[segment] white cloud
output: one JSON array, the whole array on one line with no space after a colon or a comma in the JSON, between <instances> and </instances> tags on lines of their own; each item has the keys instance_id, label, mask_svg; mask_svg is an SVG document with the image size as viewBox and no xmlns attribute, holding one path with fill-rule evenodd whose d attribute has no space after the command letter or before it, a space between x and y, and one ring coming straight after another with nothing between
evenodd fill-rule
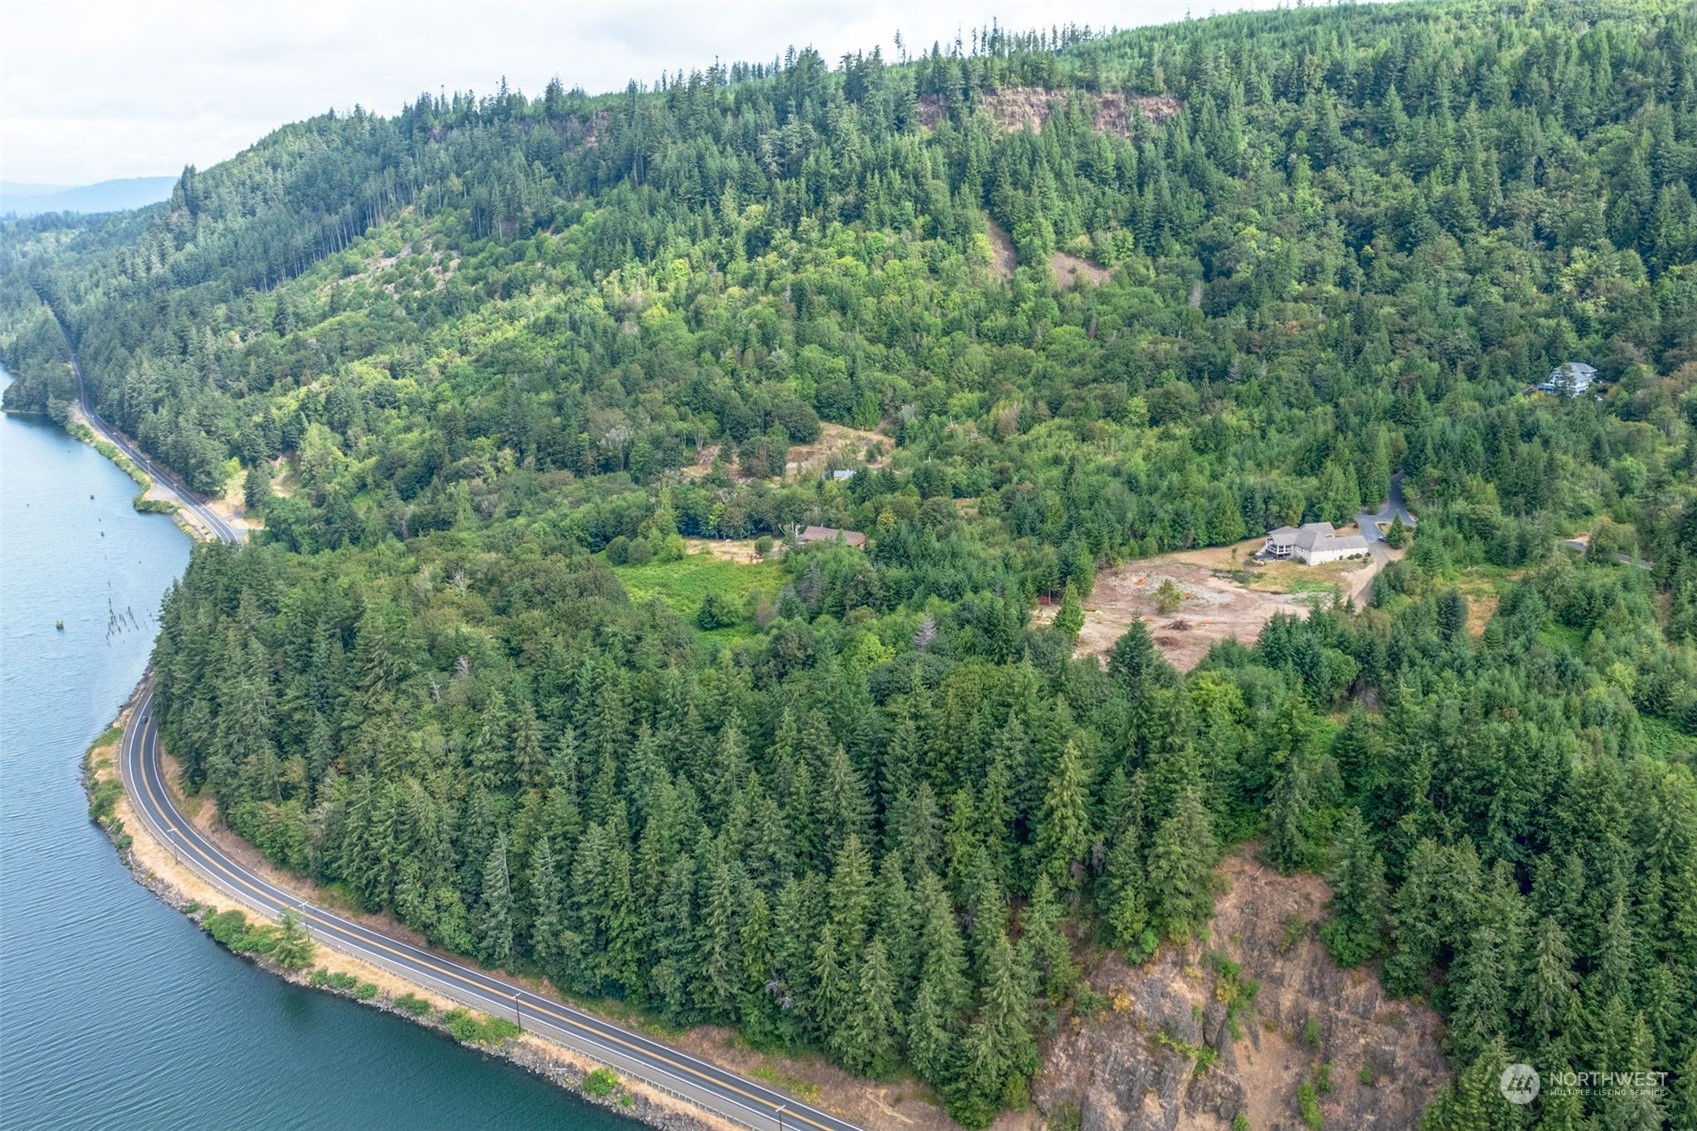
<instances>
[{"instance_id":1,"label":"white cloud","mask_svg":"<svg viewBox=\"0 0 1697 1131\"><path fill-rule=\"evenodd\" d=\"M897 29L914 50L991 23L1018 30L1068 23L1124 27L1184 18L1187 0L1010 3L1003 0L941 0L923 4L868 0L857 3L544 3L521 0L298 3L97 2L14 0L0 13L0 178L75 185L109 178L174 173L189 162L204 167L229 157L281 124L357 104L389 114L428 90L492 92L504 76L511 86L536 95L552 76L592 92L621 89L631 77L650 84L663 72L703 68L715 60L772 60L788 46L814 46L832 62L847 52L882 46L888 55ZM1273 0L1238 0L1229 7L1271 7Z\"/></svg>"}]
</instances>

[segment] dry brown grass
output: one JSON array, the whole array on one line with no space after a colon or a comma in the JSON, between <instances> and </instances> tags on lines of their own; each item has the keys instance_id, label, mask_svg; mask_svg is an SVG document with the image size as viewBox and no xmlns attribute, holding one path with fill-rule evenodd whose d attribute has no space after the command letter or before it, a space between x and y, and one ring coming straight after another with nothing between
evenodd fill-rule
<instances>
[{"instance_id":1,"label":"dry brown grass","mask_svg":"<svg viewBox=\"0 0 1697 1131\"><path fill-rule=\"evenodd\" d=\"M894 442L877 431L861 430L825 421L818 439L809 443L790 445L785 466L785 476L797 476L812 473L823 474L834 458L840 465L854 465L864 462L871 468L887 465ZM678 474L686 481L701 478L710 473L715 462L723 455L733 463L733 474L741 476L732 457L734 452L728 445L710 444L699 448L697 461L680 469ZM882 444L883 452L875 458L870 453L875 444ZM772 477L768 482L777 483L777 477Z\"/></svg>"},{"instance_id":2,"label":"dry brown grass","mask_svg":"<svg viewBox=\"0 0 1697 1131\"><path fill-rule=\"evenodd\" d=\"M753 540L726 540L686 538L684 542L687 554L707 553L716 558L740 564L756 564L763 559L756 553Z\"/></svg>"},{"instance_id":3,"label":"dry brown grass","mask_svg":"<svg viewBox=\"0 0 1697 1131\"><path fill-rule=\"evenodd\" d=\"M811 443L790 446L785 475L824 471L833 457L842 463L853 465L864 461L871 467L879 467L888 461L888 449L893 448L893 441L878 432L851 428L843 425L828 422L823 424L820 437ZM870 455L870 449L881 443L885 453L876 459Z\"/></svg>"},{"instance_id":4,"label":"dry brown grass","mask_svg":"<svg viewBox=\"0 0 1697 1131\"><path fill-rule=\"evenodd\" d=\"M1057 250L1050 256L1050 264L1057 286L1064 288L1075 288L1085 283L1100 286L1112 279L1112 271L1092 264L1083 259Z\"/></svg>"},{"instance_id":5,"label":"dry brown grass","mask_svg":"<svg viewBox=\"0 0 1697 1131\"><path fill-rule=\"evenodd\" d=\"M680 469L679 474L683 479L688 480L700 478L710 473L714 463L719 458L722 448L720 444L702 446L698 451L698 458L696 462Z\"/></svg>"},{"instance_id":6,"label":"dry brown grass","mask_svg":"<svg viewBox=\"0 0 1697 1131\"><path fill-rule=\"evenodd\" d=\"M1469 610L1466 626L1468 633L1476 639L1480 637L1499 606L1501 597L1499 580L1465 571L1455 585L1468 600ZM1517 570L1507 574L1506 580L1518 580L1525 572Z\"/></svg>"}]
</instances>

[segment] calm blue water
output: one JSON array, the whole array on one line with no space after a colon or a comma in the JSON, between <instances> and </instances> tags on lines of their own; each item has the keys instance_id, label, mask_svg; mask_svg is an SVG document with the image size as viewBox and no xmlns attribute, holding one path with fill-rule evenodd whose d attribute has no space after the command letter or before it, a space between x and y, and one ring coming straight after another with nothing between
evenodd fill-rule
<instances>
[{"instance_id":1,"label":"calm blue water","mask_svg":"<svg viewBox=\"0 0 1697 1131\"><path fill-rule=\"evenodd\" d=\"M0 415L0 1126L7 1128L522 1128L612 1131L634 1125L590 1107L528 1074L386 1014L282 982L227 953L129 877L102 834L89 823L79 779L80 755L113 717L145 668L161 596L186 563L190 543L166 517L137 515L130 507L134 484L98 454L44 421ZM123 631L109 631L109 610L126 616Z\"/></svg>"}]
</instances>

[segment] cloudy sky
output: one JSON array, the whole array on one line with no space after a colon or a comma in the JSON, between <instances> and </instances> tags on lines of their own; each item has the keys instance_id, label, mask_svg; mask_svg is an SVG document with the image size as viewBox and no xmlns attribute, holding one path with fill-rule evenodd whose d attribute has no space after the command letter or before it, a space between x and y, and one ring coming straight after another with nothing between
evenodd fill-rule
<instances>
[{"instance_id":1,"label":"cloudy sky","mask_svg":"<svg viewBox=\"0 0 1697 1131\"><path fill-rule=\"evenodd\" d=\"M743 3L533 3L520 0L278 2L10 0L0 8L0 180L72 185L112 178L178 173L186 163L205 167L232 155L280 124L356 104L390 114L426 90L491 92L503 76L517 89L536 95L552 76L595 93L721 60L769 60L789 45L817 47L828 59L881 45L888 55L898 30L911 48L964 35L995 20L1015 30L1065 22L1124 27L1185 18L1190 0L1075 0L1071 2L976 0ZM1273 6L1275 0L1221 0L1218 10ZM1206 15L1216 5L1202 0L1194 14Z\"/></svg>"}]
</instances>

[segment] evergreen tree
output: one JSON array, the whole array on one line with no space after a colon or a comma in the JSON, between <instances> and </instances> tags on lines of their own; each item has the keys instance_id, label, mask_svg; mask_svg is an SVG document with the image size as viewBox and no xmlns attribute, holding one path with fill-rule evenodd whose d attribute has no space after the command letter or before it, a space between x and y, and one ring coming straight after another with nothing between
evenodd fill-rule
<instances>
[{"instance_id":1,"label":"evergreen tree","mask_svg":"<svg viewBox=\"0 0 1697 1131\"><path fill-rule=\"evenodd\" d=\"M892 852L886 855L880 866L877 895L877 937L884 943L898 1007L905 1008L911 1001L919 973L919 923L913 893L908 883L900 852Z\"/></svg>"},{"instance_id":2,"label":"evergreen tree","mask_svg":"<svg viewBox=\"0 0 1697 1131\"><path fill-rule=\"evenodd\" d=\"M1044 873L1061 890L1074 893L1082 883L1084 863L1089 851L1090 831L1085 776L1080 753L1075 743L1068 742L1050 778L1038 830L1037 849Z\"/></svg>"},{"instance_id":3,"label":"evergreen tree","mask_svg":"<svg viewBox=\"0 0 1697 1131\"><path fill-rule=\"evenodd\" d=\"M913 786L903 788L893 802L886 829L893 848L913 867L936 867L943 856L943 841L936 800L929 783L920 782Z\"/></svg>"},{"instance_id":4,"label":"evergreen tree","mask_svg":"<svg viewBox=\"0 0 1697 1131\"><path fill-rule=\"evenodd\" d=\"M843 955L833 927L827 924L819 934L813 950L811 1014L828 1047L836 1048L849 1016L855 1007L854 996L856 988L844 966Z\"/></svg>"},{"instance_id":5,"label":"evergreen tree","mask_svg":"<svg viewBox=\"0 0 1697 1131\"><path fill-rule=\"evenodd\" d=\"M1031 1003L1014 952L1005 935L999 933L990 951L977 1019L963 1039L961 1077L950 1111L966 1126L984 1126L990 1115L1023 1086L1024 1079L1038 1067L1037 1045L1030 1031Z\"/></svg>"},{"instance_id":6,"label":"evergreen tree","mask_svg":"<svg viewBox=\"0 0 1697 1131\"><path fill-rule=\"evenodd\" d=\"M880 940L874 939L868 946L860 966L855 1003L836 1034L835 1047L839 1058L845 1067L860 1074L883 1076L893 1071L899 1062L897 1039L899 1021L894 1002L894 985L884 946Z\"/></svg>"},{"instance_id":7,"label":"evergreen tree","mask_svg":"<svg viewBox=\"0 0 1697 1131\"><path fill-rule=\"evenodd\" d=\"M1030 755L1016 716L1010 714L1009 731L999 737L972 812L975 833L989 857L992 870L1011 884L1014 880L1012 857L1016 844L1013 826L1015 816L1013 775L1010 760L1023 765Z\"/></svg>"},{"instance_id":8,"label":"evergreen tree","mask_svg":"<svg viewBox=\"0 0 1697 1131\"><path fill-rule=\"evenodd\" d=\"M1038 878L1023 918L1023 932L1019 945L1019 955L1022 965L1038 974L1043 992L1051 999L1059 1000L1071 990L1078 977L1067 940L1060 928L1062 911L1047 875Z\"/></svg>"},{"instance_id":9,"label":"evergreen tree","mask_svg":"<svg viewBox=\"0 0 1697 1131\"><path fill-rule=\"evenodd\" d=\"M857 834L849 833L838 853L829 888L829 901L831 921L838 943L845 953L859 953L872 920L875 893L869 858Z\"/></svg>"},{"instance_id":10,"label":"evergreen tree","mask_svg":"<svg viewBox=\"0 0 1697 1131\"><path fill-rule=\"evenodd\" d=\"M826 764L826 773L821 794L821 816L824 822L824 841L827 851L834 857L846 839L851 836L864 841L870 830L871 807L861 777L849 759L846 750L840 744L832 751Z\"/></svg>"},{"instance_id":11,"label":"evergreen tree","mask_svg":"<svg viewBox=\"0 0 1697 1131\"><path fill-rule=\"evenodd\" d=\"M741 1024L752 1042L760 1043L780 1040L780 1019L782 1004L776 993L778 986L771 955L772 912L764 890L753 886L749 893L749 903L740 934L742 962L742 990L739 1007Z\"/></svg>"},{"instance_id":12,"label":"evergreen tree","mask_svg":"<svg viewBox=\"0 0 1697 1131\"><path fill-rule=\"evenodd\" d=\"M1358 809L1351 807L1346 810L1336 846L1334 863L1328 878L1333 890L1330 906L1332 919L1321 926L1321 938L1334 960L1344 967L1357 966L1375 956L1380 950L1388 897L1382 859L1370 839Z\"/></svg>"},{"instance_id":13,"label":"evergreen tree","mask_svg":"<svg viewBox=\"0 0 1697 1131\"><path fill-rule=\"evenodd\" d=\"M480 955L485 965L503 969L510 965L513 954L512 905L509 884L506 834L500 832L483 868L482 911L480 918Z\"/></svg>"},{"instance_id":14,"label":"evergreen tree","mask_svg":"<svg viewBox=\"0 0 1697 1131\"><path fill-rule=\"evenodd\" d=\"M925 872L916 888L916 906L922 916L920 981L906 1027L910 1060L923 1079L940 1086L955 1080L959 1034L970 991L966 978L964 947L948 896L934 874Z\"/></svg>"},{"instance_id":15,"label":"evergreen tree","mask_svg":"<svg viewBox=\"0 0 1697 1131\"><path fill-rule=\"evenodd\" d=\"M654 914L654 962L650 971L653 999L674 1024L687 1024L695 1018L692 989L699 979L699 952L694 909L696 867L694 857L686 855L676 860L668 871Z\"/></svg>"},{"instance_id":16,"label":"evergreen tree","mask_svg":"<svg viewBox=\"0 0 1697 1131\"><path fill-rule=\"evenodd\" d=\"M1139 823L1128 823L1110 848L1104 878L1104 915L1113 944L1133 960L1138 960L1153 952L1157 941L1151 923L1146 889L1146 871L1141 848L1142 837Z\"/></svg>"},{"instance_id":17,"label":"evergreen tree","mask_svg":"<svg viewBox=\"0 0 1697 1131\"><path fill-rule=\"evenodd\" d=\"M697 959L699 974L694 987L695 1002L709 1018L718 1024L733 1020L741 981L741 951L740 940L741 910L745 905L745 892L736 870L724 859L722 848L701 878L703 885Z\"/></svg>"},{"instance_id":18,"label":"evergreen tree","mask_svg":"<svg viewBox=\"0 0 1697 1131\"><path fill-rule=\"evenodd\" d=\"M1673 1079L1673 1092L1669 1102L1669 1117L1676 1125L1697 1126L1697 1046L1679 1066Z\"/></svg>"},{"instance_id":19,"label":"evergreen tree","mask_svg":"<svg viewBox=\"0 0 1697 1131\"><path fill-rule=\"evenodd\" d=\"M1156 829L1148 856L1148 881L1152 907L1152 921L1163 935L1175 941L1185 939L1203 926L1211 913L1212 870L1218 854L1209 818L1195 789L1183 791L1172 814Z\"/></svg>"},{"instance_id":20,"label":"evergreen tree","mask_svg":"<svg viewBox=\"0 0 1697 1131\"><path fill-rule=\"evenodd\" d=\"M1294 751L1272 791L1267 833L1263 849L1264 858L1282 873L1289 874L1312 865L1316 854L1311 828L1314 816L1315 790L1312 765L1308 756Z\"/></svg>"},{"instance_id":21,"label":"evergreen tree","mask_svg":"<svg viewBox=\"0 0 1697 1131\"><path fill-rule=\"evenodd\" d=\"M1379 950L1383 876L1395 880L1386 988L1430 995L1448 1030L1455 1084L1432 1118L1444 1125L1675 1125L1689 1110L1552 1094L1518 1115L1494 1091L1502 1057L1589 1070L1673 1070L1691 1054L1697 910L1697 800L1678 731L1697 733L1697 401L1686 372L1697 331L1689 11L1436 3L1032 36L995 29L962 51L829 66L812 51L596 101L552 85L542 98L423 99L397 116L327 115L276 133L239 161L186 174L164 209L0 225L0 335L10 407L68 418L72 342L90 406L208 496L239 466L265 523L240 546L202 545L160 611L154 704L186 785L272 864L338 886L449 952L519 951L563 987L884 1070L892 1041L964 1117L983 1122L1023 1093L988 1022L998 950L1010 946L1029 1031L1054 1020L1076 935L1141 957L1206 925L1216 845L1258 838L1272 865L1314 869L1333 842L1330 949L1352 963ZM1183 676L1164 660L1188 628L1136 618L1099 671L1073 657L1096 570L1380 505L1396 467L1422 516L1408 555L1375 566L1369 608L1273 616L1250 647L1223 642ZM865 545L792 543L768 579L682 554L683 539L783 538L804 522L864 531ZM821 419L887 432L851 476L780 476L788 445L820 440ZM1597 397L1509 395L1584 357L1598 365ZM1043 130L998 131L995 104L1026 88L1052 100ZM1200 607L1149 564L1118 580L1161 610ZM708 637L654 590L712 593ZM1499 592L1470 609L1454 577L1484 564ZM1050 268L1056 250L1112 273L1099 287ZM1119 89L1152 98L1121 122L1096 96ZM1573 523L1596 525L1587 556L1555 549ZM1018 246L1006 284L986 216ZM1048 631L1029 616L1037 594L1062 597Z\"/></svg>"},{"instance_id":22,"label":"evergreen tree","mask_svg":"<svg viewBox=\"0 0 1697 1131\"><path fill-rule=\"evenodd\" d=\"M638 906L632 886L631 854L626 844L617 839L608 858L600 904L604 910L601 916L606 944L599 963L603 979L618 992L629 993L643 985L641 945L647 920L645 909Z\"/></svg>"},{"instance_id":23,"label":"evergreen tree","mask_svg":"<svg viewBox=\"0 0 1697 1131\"><path fill-rule=\"evenodd\" d=\"M295 970L304 969L311 965L316 951L316 946L299 917L292 909L285 908L279 916L277 932L270 957L282 968Z\"/></svg>"},{"instance_id":24,"label":"evergreen tree","mask_svg":"<svg viewBox=\"0 0 1697 1131\"><path fill-rule=\"evenodd\" d=\"M1500 1090L1500 1079L1504 1067L1514 1061L1499 1036L1489 1042L1478 1054L1467 1061L1464 1070L1441 1091L1427 1111L1422 1121L1423 1131L1473 1131L1500 1126L1505 1105Z\"/></svg>"},{"instance_id":25,"label":"evergreen tree","mask_svg":"<svg viewBox=\"0 0 1697 1131\"><path fill-rule=\"evenodd\" d=\"M1561 927L1554 918L1546 916L1540 923L1534 938L1530 960L1527 964L1529 975L1519 988L1521 1010L1527 1021L1528 1032L1536 1046L1543 1046L1552 1034L1560 1028L1575 1006L1574 991L1577 976L1572 969L1572 955Z\"/></svg>"},{"instance_id":26,"label":"evergreen tree","mask_svg":"<svg viewBox=\"0 0 1697 1131\"><path fill-rule=\"evenodd\" d=\"M1393 934L1396 945L1385 964L1384 975L1387 990L1394 995L1411 996L1425 991L1429 970L1438 959L1444 936L1445 913L1453 896L1452 877L1444 851L1431 839L1421 839L1407 861L1407 874L1394 899Z\"/></svg>"},{"instance_id":27,"label":"evergreen tree","mask_svg":"<svg viewBox=\"0 0 1697 1131\"><path fill-rule=\"evenodd\" d=\"M1457 959L1452 990L1451 1035L1456 1047L1469 1057L1476 1055L1495 1039L1503 1036L1506 1027L1510 969L1501 928L1493 924L1484 924L1474 930Z\"/></svg>"},{"instance_id":28,"label":"evergreen tree","mask_svg":"<svg viewBox=\"0 0 1697 1131\"><path fill-rule=\"evenodd\" d=\"M1052 622L1055 629L1074 642L1085 622L1085 615L1077 593L1073 585L1069 583L1066 587L1062 602Z\"/></svg>"},{"instance_id":29,"label":"evergreen tree","mask_svg":"<svg viewBox=\"0 0 1697 1131\"><path fill-rule=\"evenodd\" d=\"M1604 919L1598 949L1598 960L1591 978L1594 998L1603 999L1618 995L1629 1002L1634 998L1633 970L1636 945L1635 932L1627 912L1624 894L1616 893L1608 916Z\"/></svg>"},{"instance_id":30,"label":"evergreen tree","mask_svg":"<svg viewBox=\"0 0 1697 1131\"><path fill-rule=\"evenodd\" d=\"M1134 621L1108 653L1108 671L1133 697L1142 696L1166 665L1159 655L1145 625L1140 621Z\"/></svg>"},{"instance_id":31,"label":"evergreen tree","mask_svg":"<svg viewBox=\"0 0 1697 1131\"><path fill-rule=\"evenodd\" d=\"M1317 509L1324 520L1340 525L1353 521L1361 498L1361 491L1354 468L1342 460L1335 459L1328 462L1322 472L1318 487Z\"/></svg>"},{"instance_id":32,"label":"evergreen tree","mask_svg":"<svg viewBox=\"0 0 1697 1131\"><path fill-rule=\"evenodd\" d=\"M529 936L531 954L549 977L558 977L562 955L562 932L564 928L564 910L560 883L556 873L549 838L545 835L539 837L531 853L530 872L530 892L534 910Z\"/></svg>"},{"instance_id":33,"label":"evergreen tree","mask_svg":"<svg viewBox=\"0 0 1697 1131\"><path fill-rule=\"evenodd\" d=\"M769 984L779 1010L779 1026L788 1039L795 1040L807 1035L816 1035L812 1009L813 993L812 950L824 917L816 875L810 874L784 884L774 904L770 949L774 976Z\"/></svg>"},{"instance_id":34,"label":"evergreen tree","mask_svg":"<svg viewBox=\"0 0 1697 1131\"><path fill-rule=\"evenodd\" d=\"M513 731L511 741L512 757L519 781L528 787L540 782L547 767L547 760L544 755L541 727L533 706L528 700L523 700L513 718Z\"/></svg>"}]
</instances>

